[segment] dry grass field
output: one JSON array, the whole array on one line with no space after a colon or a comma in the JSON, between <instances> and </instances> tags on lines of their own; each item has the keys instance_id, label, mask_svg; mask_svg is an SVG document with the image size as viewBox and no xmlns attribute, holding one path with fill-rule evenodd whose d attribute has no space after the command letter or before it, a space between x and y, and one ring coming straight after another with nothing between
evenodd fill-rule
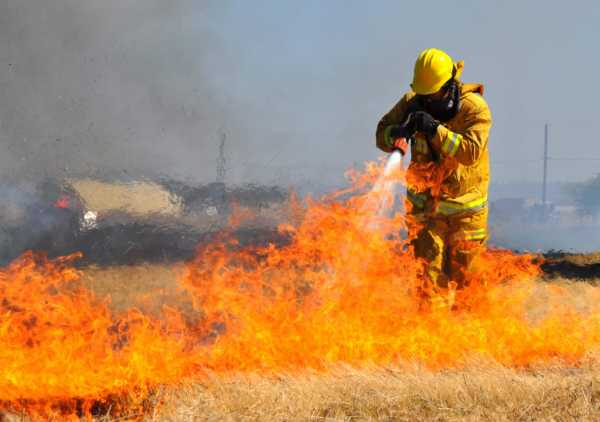
<instances>
[{"instance_id":1,"label":"dry grass field","mask_svg":"<svg viewBox=\"0 0 600 422\"><path fill-rule=\"evenodd\" d=\"M277 379L254 377L235 377L227 380L216 378L202 385L194 385L166 394L167 403L159 416L149 417L149 421L392 421L434 420L439 421L463 421L600 420L600 368L588 368L569 371L557 369L522 372L487 365L459 371L433 373L412 368L392 369L362 369L340 368L327 375L307 374L282 376Z\"/></svg>"},{"instance_id":2,"label":"dry grass field","mask_svg":"<svg viewBox=\"0 0 600 422\"><path fill-rule=\"evenodd\" d=\"M117 312L122 311L133 306L156 312L163 303L181 303L187 300L186 294L178 289L178 274L184 270L184 263L177 263L168 265L146 263L138 265L112 266L103 267L99 266L90 266L82 269L83 273L82 283L100 297L110 297L110 307Z\"/></svg>"},{"instance_id":3,"label":"dry grass field","mask_svg":"<svg viewBox=\"0 0 600 422\"><path fill-rule=\"evenodd\" d=\"M327 374L311 372L284 374L275 377L241 374L211 376L201 383L191 383L175 388L167 388L157 394L156 402L163 403L142 417L147 421L360 421L378 420L391 421L435 420L439 421L570 420L600 420L600 367L592 362L577 368L548 367L519 370L509 369L487 362L474 362L466 369L435 372L413 367L393 368L365 368L335 367ZM190 299L177 288L177 276L184 269L183 264L167 265L147 265L110 267L89 267L84 269L86 285L100 296L111 295L111 307L117 311L133 305L150 312L160 309L161 303L184 303ZM600 262L600 254L556 257L549 260L545 278L538 281L541 287L548 283L557 283L567 287L574 297L584 298L600 279L596 267ZM571 275L575 267L583 276L578 279L565 278L563 273ZM589 307L596 304L582 304Z\"/></svg>"}]
</instances>

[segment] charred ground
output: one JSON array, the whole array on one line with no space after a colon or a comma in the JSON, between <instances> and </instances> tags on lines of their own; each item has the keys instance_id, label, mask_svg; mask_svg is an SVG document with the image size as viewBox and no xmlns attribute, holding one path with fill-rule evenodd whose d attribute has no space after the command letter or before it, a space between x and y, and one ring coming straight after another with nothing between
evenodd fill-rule
<instances>
[{"instance_id":1,"label":"charred ground","mask_svg":"<svg viewBox=\"0 0 600 422\"><path fill-rule=\"evenodd\" d=\"M542 268L548 280L552 280L558 278L563 278L581 280L587 281L597 285L600 281L600 252L596 252L584 254L551 251L545 254L545 259Z\"/></svg>"}]
</instances>

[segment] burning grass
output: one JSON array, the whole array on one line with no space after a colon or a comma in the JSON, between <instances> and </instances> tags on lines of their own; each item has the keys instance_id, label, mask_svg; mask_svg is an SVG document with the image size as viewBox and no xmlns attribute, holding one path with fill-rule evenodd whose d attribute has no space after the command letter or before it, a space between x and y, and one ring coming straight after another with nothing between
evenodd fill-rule
<instances>
[{"instance_id":1,"label":"burning grass","mask_svg":"<svg viewBox=\"0 0 600 422\"><path fill-rule=\"evenodd\" d=\"M214 371L203 373L201 382L194 382L193 378L172 383L167 387L160 381L141 395L131 397L131 390L123 390L121 394L107 394L100 401L95 390L86 404L85 395L75 400L67 394L44 402L43 416L68 414L83 415L86 410L95 415L97 420L114 420L109 415L130 416L153 420L347 420L351 417L360 420L409 420L428 418L459 420L511 420L529 417L536 419L598 417L599 378L600 368L594 355L587 353L574 365L567 365L558 359L515 369L484 359L471 359L460 369L431 370L407 363L384 367L366 363L363 368L333 364L320 370L297 370L259 375L255 372L228 372ZM100 294L111 290L115 300L105 308L119 314L127 302L143 307L148 306L147 295L162 292L162 299L169 301L178 293L176 279L182 268L153 265L83 269L83 282ZM528 301L529 319L539 319L546 315L556 286L562 290L560 298L564 306L572 307L585 315L597 313L599 305L595 298L597 288L588 284L563 281L552 285L537 280L533 285L535 295ZM63 386L68 379L81 379L94 385L94 370L119 362L93 361L97 355L84 359L83 367L55 365L59 373L55 377ZM42 403L29 400L19 400L20 409L12 403L2 403L6 412L35 414L32 410ZM42 391L48 393L47 374L39 372L32 375ZM132 356L124 353L122 363L133 373L141 368L131 367L127 361ZM40 360L41 355L37 349L30 349L32 359ZM69 349L61 342L59 350L68 355ZM105 394L110 391L111 385L103 385ZM64 276L71 283L71 269ZM112 373L109 377L120 377L123 382L122 374ZM71 359L82 360L78 354L72 354ZM144 278L149 281L145 286L141 282ZM82 343L82 353L88 353ZM89 347L97 348L97 341Z\"/></svg>"},{"instance_id":2,"label":"burning grass","mask_svg":"<svg viewBox=\"0 0 600 422\"><path fill-rule=\"evenodd\" d=\"M149 398L144 409L126 413L125 420L140 419L144 421L289 421L448 420L452 421L575 420L598 420L600 416L600 367L569 369L560 367L521 371L500 366L479 364L465 369L436 372L414 368L386 368L358 369L350 367L338 367L325 374L310 372L292 375L284 374L273 377L243 374L234 376L211 375L201 383L189 383L176 388L162 389ZM96 421L114 421L123 419L110 417L111 407L97 408ZM6 421L15 422L24 420L20 414L6 415Z\"/></svg>"},{"instance_id":3,"label":"burning grass","mask_svg":"<svg viewBox=\"0 0 600 422\"><path fill-rule=\"evenodd\" d=\"M497 399L493 385L484 386L480 373L510 374L520 380L577 367L595 374L597 349L600 344L600 312L597 307L600 289L586 290L583 302L570 295L569 287L536 283L540 270L533 256L490 250L481 257L468 288L457 294L456 309L424 307L420 291L428 287L419 276L423 264L415 259L406 239L400 235L406 224L402 213L381 212L381 204L392 205L390 182L381 176L382 167L372 164L363 174L351 174L352 188L319 201L308 200L306 207L295 206L298 223L280 227L290 240L286 245L244 246L225 234L220 241L198 248L196 258L178 269L178 284L172 282L172 273L161 267L145 273L143 269L89 269L87 278L70 264L76 256L50 260L30 252L0 271L0 411L24 413L35 418L124 417L159 414L188 419L189 413L204 409L198 420L214 411L214 419L265 418L265 410L249 405L253 400L280 414L319 418L359 416L366 418L411 418L413 414L428 417L437 409L442 417L454 417L447 409L477 409L480 404L463 389L463 399L451 392L458 379L468 374L490 404ZM124 286L114 290L98 283L99 274ZM507 387L504 410L513 409L514 397L510 401ZM104 297L105 292L117 293L112 305ZM498 376L498 385L508 385Z\"/></svg>"},{"instance_id":4,"label":"burning grass","mask_svg":"<svg viewBox=\"0 0 600 422\"><path fill-rule=\"evenodd\" d=\"M99 299L80 283L80 273L68 265L71 256L48 262L44 257L27 254L0 273L0 365L2 372L0 383L0 408L12 411L23 412L42 418L94 413L97 408L112 407L116 413L143 407L157 385L178 383L189 371L190 360L186 359L180 338L169 334L169 320L158 323L135 309L116 315L109 310L107 303Z\"/></svg>"}]
</instances>

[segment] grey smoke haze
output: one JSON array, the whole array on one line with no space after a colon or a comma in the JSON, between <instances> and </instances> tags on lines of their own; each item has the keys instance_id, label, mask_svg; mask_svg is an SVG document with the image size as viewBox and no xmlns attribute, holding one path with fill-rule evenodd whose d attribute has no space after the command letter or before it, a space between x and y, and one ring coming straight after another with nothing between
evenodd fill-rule
<instances>
[{"instance_id":1,"label":"grey smoke haze","mask_svg":"<svg viewBox=\"0 0 600 422\"><path fill-rule=\"evenodd\" d=\"M122 1L82 2L74 0L46 1L42 0L10 1L0 4L0 79L1 165L3 175L63 176L69 174L102 173L154 175L158 173L202 178L214 175L215 141L217 132L221 126L234 133L237 126L234 118L224 116L223 98L211 84L215 69L210 67L210 60L219 55L219 46L213 35L198 24L212 8L211 4L188 1Z\"/></svg>"},{"instance_id":2,"label":"grey smoke haze","mask_svg":"<svg viewBox=\"0 0 600 422\"><path fill-rule=\"evenodd\" d=\"M408 89L415 57L421 49L435 45L466 62L463 80L484 82L495 121L491 141L494 180L539 180L543 122L552 122L551 155L558 157L600 157L600 144L593 139L600 87L595 80L600 71L600 58L596 53L600 4L594 1L475 2L321 1L286 2L270 1L110 0L84 2L75 0L1 0L0 9L0 174L4 177L93 173L141 176L165 175L202 181L213 180L219 133L227 133L228 180L237 184L245 181L338 180L345 167L381 156L373 145L373 130L378 118ZM599 161L555 161L550 166L550 180L581 180L597 172Z\"/></svg>"}]
</instances>

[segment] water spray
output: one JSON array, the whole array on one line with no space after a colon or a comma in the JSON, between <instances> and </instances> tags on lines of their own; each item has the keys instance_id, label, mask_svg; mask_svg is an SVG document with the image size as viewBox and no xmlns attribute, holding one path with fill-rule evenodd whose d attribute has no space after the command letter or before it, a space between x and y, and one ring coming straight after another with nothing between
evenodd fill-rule
<instances>
[{"instance_id":1,"label":"water spray","mask_svg":"<svg viewBox=\"0 0 600 422\"><path fill-rule=\"evenodd\" d=\"M365 204L365 209L369 211L375 217L382 217L393 208L399 185L401 181L398 176L400 172L404 169L404 157L408 150L408 144L405 138L398 138L395 143L393 150L388 159L383 172L374 185ZM371 219L368 223L370 229L375 228Z\"/></svg>"}]
</instances>

